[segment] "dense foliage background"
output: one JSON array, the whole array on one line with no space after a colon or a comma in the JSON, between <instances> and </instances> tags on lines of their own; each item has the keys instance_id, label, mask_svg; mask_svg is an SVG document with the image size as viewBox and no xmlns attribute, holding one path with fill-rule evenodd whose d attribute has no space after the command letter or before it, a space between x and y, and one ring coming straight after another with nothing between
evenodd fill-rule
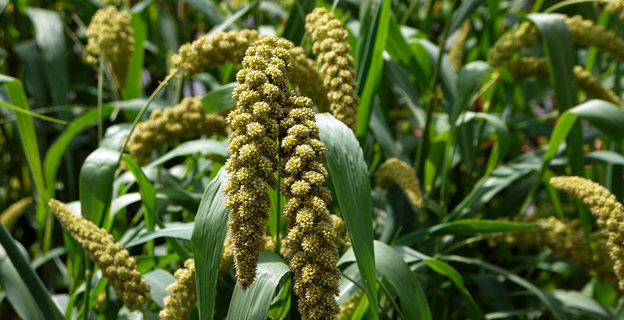
<instances>
[{"instance_id":1,"label":"dense foliage background","mask_svg":"<svg viewBox=\"0 0 624 320\"><path fill-rule=\"evenodd\" d=\"M355 134L329 114L317 114L320 138L329 150L323 161L329 172L330 212L344 219L348 235L343 234L338 265L342 273L338 303L343 306L340 319L621 319L624 302L612 265L617 262L600 233L601 229L583 203L553 188L548 181L555 175L583 176L604 185L621 203L624 198L624 106L621 102L623 31L618 2L523 0L235 1L192 0L95 1L0 0L0 210L30 195L35 200L6 232L0 229L0 319L157 319L175 271L191 256L196 259L198 303L189 312L191 319L300 319L292 275L280 249L288 230L280 214L285 201L279 189L269 191L272 200L266 232L275 245L260 255L259 277L246 293L237 287L233 269L219 270L227 217L223 194L228 137L199 135L157 146L146 164L120 152L135 122L148 120L152 111L177 105L185 97L200 96L205 113L225 115L235 103L232 94L240 64L213 65L190 77L171 74L171 57L184 44L220 31L248 29L288 39L315 60L310 36L305 29L305 16L318 6L333 11L349 34L360 101ZM151 290L152 300L143 310L131 311L123 305L102 273L51 214L46 202L53 198L67 203L69 208L111 233L130 253ZM125 85L119 86L106 63L88 64L86 29L97 10L110 4L130 13L134 50ZM414 170L424 205L420 208L398 184L387 187L378 179L378 168L388 159L397 158ZM523 36L504 42L525 21L533 23L534 42ZM516 45L508 61L495 60L496 54ZM526 57L546 58L543 62L522 63ZM585 24L563 18L580 14Z\"/></svg>"}]
</instances>

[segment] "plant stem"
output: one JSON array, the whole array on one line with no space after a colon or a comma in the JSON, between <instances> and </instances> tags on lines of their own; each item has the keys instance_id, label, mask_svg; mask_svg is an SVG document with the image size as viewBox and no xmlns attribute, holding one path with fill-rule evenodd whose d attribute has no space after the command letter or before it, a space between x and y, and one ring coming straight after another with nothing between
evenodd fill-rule
<instances>
[{"instance_id":1,"label":"plant stem","mask_svg":"<svg viewBox=\"0 0 624 320\"><path fill-rule=\"evenodd\" d=\"M103 119L102 106L103 84L103 79L104 61L101 55L99 58L98 82L97 104L98 110L98 147L100 143L103 136Z\"/></svg>"},{"instance_id":2,"label":"plant stem","mask_svg":"<svg viewBox=\"0 0 624 320\"><path fill-rule=\"evenodd\" d=\"M141 118L149 106L156 96L168 83L178 72L180 70L175 69L163 80L157 88L150 96L144 105L135 119L129 132L127 138L124 143L119 156L118 161L119 163L122 159L122 157L132 134Z\"/></svg>"},{"instance_id":3,"label":"plant stem","mask_svg":"<svg viewBox=\"0 0 624 320\"><path fill-rule=\"evenodd\" d=\"M281 247L280 238L280 219L281 215L280 208L280 192L281 178L278 170L278 174L276 194L277 199L276 200L276 240L275 245L276 253L279 254L280 252Z\"/></svg>"},{"instance_id":4,"label":"plant stem","mask_svg":"<svg viewBox=\"0 0 624 320\"><path fill-rule=\"evenodd\" d=\"M87 254L86 250L84 251L85 255L85 278L84 307L84 320L88 320L89 307L90 293L90 288L92 273L89 268L89 258Z\"/></svg>"}]
</instances>

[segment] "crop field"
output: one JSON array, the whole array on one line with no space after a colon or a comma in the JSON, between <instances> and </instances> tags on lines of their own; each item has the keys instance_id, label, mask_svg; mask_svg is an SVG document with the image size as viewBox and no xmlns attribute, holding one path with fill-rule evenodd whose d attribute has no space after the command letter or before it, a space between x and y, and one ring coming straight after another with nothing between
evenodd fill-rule
<instances>
[{"instance_id":1,"label":"crop field","mask_svg":"<svg viewBox=\"0 0 624 320\"><path fill-rule=\"evenodd\" d=\"M0 0L0 320L188 320L624 320L624 0Z\"/></svg>"}]
</instances>

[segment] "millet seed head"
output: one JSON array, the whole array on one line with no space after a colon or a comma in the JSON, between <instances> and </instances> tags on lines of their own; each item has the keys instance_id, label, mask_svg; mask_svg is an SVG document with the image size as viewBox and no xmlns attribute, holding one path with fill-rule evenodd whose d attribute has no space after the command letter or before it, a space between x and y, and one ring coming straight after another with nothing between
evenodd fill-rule
<instances>
[{"instance_id":1,"label":"millet seed head","mask_svg":"<svg viewBox=\"0 0 624 320\"><path fill-rule=\"evenodd\" d=\"M236 102L236 108L227 116L227 123L232 127L232 134L228 142L228 150L231 155L225 166L230 176L224 191L227 196L226 206L232 208L228 222L230 239L238 284L246 290L255 280L258 257L263 245L264 224L270 206L269 187L275 188L278 184L274 174L277 170L277 165L279 124L289 93L287 76L292 68L290 50L293 46L290 41L269 36L257 41L247 49L242 62L243 68L236 74L239 85L232 94Z\"/></svg>"},{"instance_id":2,"label":"millet seed head","mask_svg":"<svg viewBox=\"0 0 624 320\"><path fill-rule=\"evenodd\" d=\"M245 29L240 31L234 30L227 32L217 32L211 38L202 37L190 43L184 44L179 48L179 52L171 57L171 65L173 69L179 69L187 77L192 77L194 74L202 72L204 68L217 66L227 62L236 63L240 63L244 56L246 50L258 37L258 33L254 30Z\"/></svg>"},{"instance_id":3,"label":"millet seed head","mask_svg":"<svg viewBox=\"0 0 624 320\"><path fill-rule=\"evenodd\" d=\"M410 165L399 159L395 158L392 158L385 161L378 169L376 183L383 189L388 189L392 184L396 183L404 192L412 204L420 208L423 206L423 197L419 182L414 169Z\"/></svg>"},{"instance_id":4,"label":"millet seed head","mask_svg":"<svg viewBox=\"0 0 624 320\"><path fill-rule=\"evenodd\" d=\"M313 52L318 56L317 61L321 68L320 72L328 91L328 96L331 111L335 118L341 121L355 132L357 125L357 115L359 103L359 98L355 92L358 86L355 80L355 72L352 66L354 59L349 54L351 47L347 42L348 33L333 13L324 8L317 8L307 15L305 28L311 34L313 42Z\"/></svg>"},{"instance_id":5,"label":"millet seed head","mask_svg":"<svg viewBox=\"0 0 624 320\"><path fill-rule=\"evenodd\" d=\"M192 309L197 298L197 291L195 273L195 263L194 259L185 260L184 267L177 270L174 274L177 281L171 284L166 288L167 292L172 294L164 298L165 308L158 313L161 320L187 320L189 316L189 310Z\"/></svg>"},{"instance_id":6,"label":"millet seed head","mask_svg":"<svg viewBox=\"0 0 624 320\"><path fill-rule=\"evenodd\" d=\"M18 220L28 207L33 201L33 197L25 197L12 204L0 214L0 224L1 222L10 233L13 229Z\"/></svg>"},{"instance_id":7,"label":"millet seed head","mask_svg":"<svg viewBox=\"0 0 624 320\"><path fill-rule=\"evenodd\" d=\"M619 287L624 291L624 237L622 237L624 230L624 207L610 191L601 185L585 178L572 176L551 177L550 182L553 187L579 198L588 208L592 213L601 227L601 231L606 234L608 238L607 245L610 249L610 255L614 265L614 271L619 281Z\"/></svg>"},{"instance_id":8,"label":"millet seed head","mask_svg":"<svg viewBox=\"0 0 624 320\"><path fill-rule=\"evenodd\" d=\"M73 213L60 201L51 198L49 206L54 215L70 235L86 250L89 257L94 261L115 290L117 297L131 310L138 310L151 301L151 296L149 287L139 271L135 259L130 256L129 252L125 249L104 229L99 227L92 222Z\"/></svg>"},{"instance_id":9,"label":"millet seed head","mask_svg":"<svg viewBox=\"0 0 624 320\"><path fill-rule=\"evenodd\" d=\"M134 32L131 26L132 17L128 12L118 11L115 6L109 5L108 7L97 10L90 23L86 31L88 42L86 49L90 56L87 57L87 62L95 65L98 61L98 57L103 58L109 65L111 69L115 80L116 86L120 89L124 88L126 81L126 77L133 57L134 47L134 40L133 36Z\"/></svg>"}]
</instances>

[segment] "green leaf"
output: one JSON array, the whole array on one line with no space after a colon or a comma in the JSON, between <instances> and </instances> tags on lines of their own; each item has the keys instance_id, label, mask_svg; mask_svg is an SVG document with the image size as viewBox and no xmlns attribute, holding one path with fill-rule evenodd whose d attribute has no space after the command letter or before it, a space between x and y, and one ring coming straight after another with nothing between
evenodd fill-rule
<instances>
[{"instance_id":1,"label":"green leaf","mask_svg":"<svg viewBox=\"0 0 624 320\"><path fill-rule=\"evenodd\" d=\"M364 288L371 306L372 310L377 310L377 293L375 265L375 251L373 243L372 216L372 202L370 182L367 169L362 150L350 129L331 115L325 113L317 115L317 122L320 132L320 137L328 150L325 157L330 175L331 175L340 209L352 242L357 264L364 283ZM376 312L373 312L373 318L377 319Z\"/></svg>"},{"instance_id":2,"label":"green leaf","mask_svg":"<svg viewBox=\"0 0 624 320\"><path fill-rule=\"evenodd\" d=\"M38 305L37 301L32 296L17 270L7 255L5 250L0 245L0 284L2 287L2 291L6 293L6 296L9 302L19 317L23 319L45 319L39 307L33 307Z\"/></svg>"},{"instance_id":3,"label":"green leaf","mask_svg":"<svg viewBox=\"0 0 624 320\"><path fill-rule=\"evenodd\" d=\"M465 21L469 19L472 14L486 1L482 0L467 0L462 2L460 6L454 11L451 17L450 22L449 34L451 34L455 31L460 28L460 27Z\"/></svg>"},{"instance_id":4,"label":"green leaf","mask_svg":"<svg viewBox=\"0 0 624 320\"><path fill-rule=\"evenodd\" d=\"M44 69L53 100L56 105L65 105L69 104L68 94L69 92L69 79L67 59L67 54L65 48L65 35L62 21L58 12L36 8L29 7L27 11L35 29L35 40L41 50L44 62Z\"/></svg>"},{"instance_id":5,"label":"green leaf","mask_svg":"<svg viewBox=\"0 0 624 320\"><path fill-rule=\"evenodd\" d=\"M43 175L40 159L39 147L33 121L30 116L20 113L15 113L20 138L25 156L34 181L35 186L42 199L39 200L47 205L47 200ZM30 107L21 82L17 79L0 74L0 85L4 84L7 92L12 104L25 110L30 111ZM45 226L46 212L48 212L46 205L46 210L42 210L38 211L37 221L41 227Z\"/></svg>"},{"instance_id":6,"label":"green leaf","mask_svg":"<svg viewBox=\"0 0 624 320\"><path fill-rule=\"evenodd\" d=\"M581 118L590 122L595 127L613 139L621 142L624 138L624 130L622 130L622 126L624 126L624 111L617 106L609 102L602 100L590 100L575 107L567 111L567 113L573 113L577 115Z\"/></svg>"},{"instance_id":7,"label":"green leaf","mask_svg":"<svg viewBox=\"0 0 624 320\"><path fill-rule=\"evenodd\" d=\"M28 290L37 303L29 304L32 309L34 305L38 306L42 313L46 315L46 319L63 320L64 318L62 314L52 300L48 290L32 268L26 255L26 251L14 240L4 226L0 223L0 243L5 254L0 254L0 272L11 272L11 267L6 264L13 264L15 270L19 270L15 275L22 279ZM15 285L20 286L19 282L5 285L6 276L2 274L2 283L3 292L8 286ZM25 292L22 288L15 291L20 293L19 299L24 298L28 302L28 297L22 296ZM31 319L42 319L41 317ZM17 277L13 277L9 277L17 279Z\"/></svg>"},{"instance_id":8,"label":"green leaf","mask_svg":"<svg viewBox=\"0 0 624 320\"><path fill-rule=\"evenodd\" d=\"M403 236L397 240L396 245L403 245L410 246L427 236L445 235L473 236L477 234L484 233L508 232L525 230L542 226L541 224L531 223L521 223L498 220L465 219L436 225L411 232Z\"/></svg>"},{"instance_id":9,"label":"green leaf","mask_svg":"<svg viewBox=\"0 0 624 320\"><path fill-rule=\"evenodd\" d=\"M194 226L194 221L189 223L174 223L166 225L167 227L153 231L149 231L141 233L128 242L122 244L127 248L145 243L150 240L164 237L168 237L185 240L191 240L193 230Z\"/></svg>"},{"instance_id":10,"label":"green leaf","mask_svg":"<svg viewBox=\"0 0 624 320\"><path fill-rule=\"evenodd\" d=\"M410 70L415 79L415 83L410 79L410 75L406 73L402 78L389 75L393 79L401 80L401 82L397 81L397 85L403 88L410 87L415 84L418 89L423 92L428 91L429 84L427 83L428 75L426 71L430 68L430 63L422 67L417 58L416 48L421 46L415 45L413 49L405 39L394 16L391 16L389 24L389 31L386 49L390 56L408 70ZM415 97L416 93L415 90L403 90L406 92L402 95L409 95L414 104L421 102ZM393 72L396 67L388 69L388 61L384 61L384 74L392 73L397 74L397 72ZM430 57L426 56L427 60Z\"/></svg>"},{"instance_id":11,"label":"green leaf","mask_svg":"<svg viewBox=\"0 0 624 320\"><path fill-rule=\"evenodd\" d=\"M519 285L527 290L537 297L551 314L558 320L564 320L569 319L566 314L562 310L562 306L558 301L543 292L528 281L511 272L497 266L484 262L475 259L452 255L450 256L444 256L440 259L451 261L459 262L480 267L487 270L500 274L509 280Z\"/></svg>"},{"instance_id":12,"label":"green leaf","mask_svg":"<svg viewBox=\"0 0 624 320\"><path fill-rule=\"evenodd\" d=\"M489 158L485 173L484 174L485 177L489 176L494 169L507 153L510 145L509 132L504 122L498 117L496 115L484 113L478 113L467 111L460 120L462 124L457 124L461 129L461 125L465 124L474 119L482 119L486 121L486 123L492 127L497 137L497 141L493 148L492 153ZM475 155L472 159L476 159ZM469 143L470 144L469 148L473 144Z\"/></svg>"},{"instance_id":13,"label":"green leaf","mask_svg":"<svg viewBox=\"0 0 624 320\"><path fill-rule=\"evenodd\" d=\"M410 161L403 153L401 149L393 139L390 129L383 118L383 115L379 107L379 101L375 101L375 108L374 112L371 116L370 129L377 142L378 142L383 153L386 158L398 158L409 163Z\"/></svg>"},{"instance_id":14,"label":"green leaf","mask_svg":"<svg viewBox=\"0 0 624 320\"><path fill-rule=\"evenodd\" d=\"M439 79L445 103L445 110L451 115L451 109L454 104L457 97L457 80L458 76L450 62L447 55L443 53L442 57L441 66L439 72ZM436 66L437 64L440 48L436 45L425 39L415 39L415 42L423 46L429 55L432 66Z\"/></svg>"},{"instance_id":15,"label":"green leaf","mask_svg":"<svg viewBox=\"0 0 624 320\"><path fill-rule=\"evenodd\" d=\"M65 151L75 136L91 125L97 122L98 116L97 109L93 108L76 118L66 129L60 137L56 139L47 151L44 160L45 183L48 187L47 191L47 195L50 199L55 197L55 188L57 172L63 155ZM114 109L109 107L103 107L103 117L109 117L113 110Z\"/></svg>"},{"instance_id":16,"label":"green leaf","mask_svg":"<svg viewBox=\"0 0 624 320\"><path fill-rule=\"evenodd\" d=\"M23 81L28 94L34 99L33 108L41 108L50 105L46 84L46 80L43 68L43 58L35 40L33 39L18 43L14 49L22 60L24 69Z\"/></svg>"},{"instance_id":17,"label":"green leaf","mask_svg":"<svg viewBox=\"0 0 624 320\"><path fill-rule=\"evenodd\" d=\"M115 172L118 166L119 153L108 149L98 148L87 157L81 169L80 178L80 195L81 211L84 217L99 226L101 226L104 215L111 201L114 177Z\"/></svg>"},{"instance_id":18,"label":"green leaf","mask_svg":"<svg viewBox=\"0 0 624 320\"><path fill-rule=\"evenodd\" d=\"M405 319L415 319L428 320L432 319L431 310L419 281L398 252L393 248L382 242L375 240L374 244L375 248L375 262L379 273L387 278L392 290L397 294L401 302L402 309ZM354 261L355 257L351 248L343 255L338 264Z\"/></svg>"},{"instance_id":19,"label":"green leaf","mask_svg":"<svg viewBox=\"0 0 624 320\"><path fill-rule=\"evenodd\" d=\"M574 126L578 124L577 120L579 117L588 121L597 128L616 140L621 141L624 137L624 132L618 129L624 125L624 111L611 103L601 100L590 100L563 113L556 125L551 135L549 145L544 157L541 169L539 173L538 179L525 200L524 206L526 206L533 198L546 173L550 166L552 160L556 155L559 148L563 142L568 137Z\"/></svg>"},{"instance_id":20,"label":"green leaf","mask_svg":"<svg viewBox=\"0 0 624 320\"><path fill-rule=\"evenodd\" d=\"M560 301L563 306L567 309L577 310L594 317L599 320L623 319L616 312L616 311L599 303L594 299L579 292L572 291L557 290L551 293L554 297Z\"/></svg>"},{"instance_id":21,"label":"green leaf","mask_svg":"<svg viewBox=\"0 0 624 320\"><path fill-rule=\"evenodd\" d=\"M565 21L564 16L552 14L531 14L526 17L532 21L539 30L545 46L548 58L550 75L554 88L557 101L557 107L562 113L578 104L578 90L575 76L573 70L575 62L574 50L571 36L569 30ZM568 154L573 175L583 175L584 171L584 166L582 145L583 143L581 124L577 124L572 128L571 135L567 138Z\"/></svg>"},{"instance_id":22,"label":"green leaf","mask_svg":"<svg viewBox=\"0 0 624 320\"><path fill-rule=\"evenodd\" d=\"M464 281L460 273L454 268L448 264L442 261L436 260L425 260L424 262L433 270L438 273L450 279L459 290L463 300L466 305L467 309L469 315L471 320L485 320L485 316L480 308L470 293L466 288L464 284Z\"/></svg>"},{"instance_id":23,"label":"green leaf","mask_svg":"<svg viewBox=\"0 0 624 320\"><path fill-rule=\"evenodd\" d=\"M228 315L228 319L233 320L265 320L268 314L271 302L273 298L275 291L281 280L290 270L287 264L281 257L274 253L270 252L264 252L260 254L260 259L258 265L257 277L253 284L244 293L240 286L236 286L230 305Z\"/></svg>"},{"instance_id":24,"label":"green leaf","mask_svg":"<svg viewBox=\"0 0 624 320\"><path fill-rule=\"evenodd\" d=\"M383 53L386 47L390 17L391 1L387 0L381 0L377 3L377 7L372 24L372 32L369 33L366 42L365 52L362 63L357 71L357 82L360 88L357 94L361 97L357 119L357 137L360 142L364 141L369 131L369 123L373 105L373 100L378 88L383 68Z\"/></svg>"},{"instance_id":25,"label":"green leaf","mask_svg":"<svg viewBox=\"0 0 624 320\"><path fill-rule=\"evenodd\" d=\"M290 14L285 26L282 36L283 37L291 41L296 45L300 45L303 43L305 32L306 34L305 25L305 21L306 15L310 13L315 8L316 0L302 0L300 1L295 1L291 9Z\"/></svg>"},{"instance_id":26,"label":"green leaf","mask_svg":"<svg viewBox=\"0 0 624 320\"><path fill-rule=\"evenodd\" d=\"M202 200L195 219L195 225L192 235L192 242L194 246L194 254L196 266L196 281L198 284L197 289L199 312L201 320L212 320L214 314L215 300L217 293L218 270L227 231L227 224L229 209L225 209L225 203L226 197L223 193L223 189L229 177L224 168L222 168L214 180L210 182L204 193Z\"/></svg>"},{"instance_id":27,"label":"green leaf","mask_svg":"<svg viewBox=\"0 0 624 320\"><path fill-rule=\"evenodd\" d=\"M260 2L257 0L252 3L247 3L235 13L231 15L226 19L218 25L215 26L210 30L211 31L204 36L208 38L212 37L215 33L219 31L223 31L227 29L244 15L246 14L254 7Z\"/></svg>"},{"instance_id":28,"label":"green leaf","mask_svg":"<svg viewBox=\"0 0 624 320\"><path fill-rule=\"evenodd\" d=\"M473 146L471 136L467 131L469 129L465 126L461 126L455 130L456 126L461 114L470 107L474 95L481 86L481 83L486 74L492 70L490 65L482 61L475 61L464 66L460 71L457 81L457 97L454 101L450 114L451 134L451 139L447 140L447 145L445 153L445 166L442 173L443 193L442 197L446 203L449 195L444 193L448 191L448 186L449 180L446 176L451 170L451 144L455 141L454 137L457 133L457 141L463 162L466 166L466 170L473 172L476 167L476 150Z\"/></svg>"},{"instance_id":29,"label":"green leaf","mask_svg":"<svg viewBox=\"0 0 624 320\"><path fill-rule=\"evenodd\" d=\"M164 308L164 298L170 294L166 292L166 287L178 280L172 275L168 272L162 269L157 269L143 275L143 277L146 281L150 288L150 292L152 296L152 300L158 305L162 308Z\"/></svg>"},{"instance_id":30,"label":"green leaf","mask_svg":"<svg viewBox=\"0 0 624 320\"><path fill-rule=\"evenodd\" d=\"M452 126L456 123L462 113L470 107L470 103L474 95L481 86L482 79L486 76L486 74L492 70L491 66L485 62L481 61L475 61L464 66L460 71L457 80L457 98L454 103L450 115L450 122Z\"/></svg>"},{"instance_id":31,"label":"green leaf","mask_svg":"<svg viewBox=\"0 0 624 320\"><path fill-rule=\"evenodd\" d=\"M232 92L238 85L237 81L224 85L217 89L209 93L201 99L204 107L207 113L213 113L221 111L231 106L235 105L235 100L233 99Z\"/></svg>"},{"instance_id":32,"label":"green leaf","mask_svg":"<svg viewBox=\"0 0 624 320\"><path fill-rule=\"evenodd\" d=\"M192 140L181 144L164 155L150 163L146 168L154 168L174 158L187 155L200 153L204 155L217 155L227 159L229 156L227 149L227 145L225 142L210 140Z\"/></svg>"},{"instance_id":33,"label":"green leaf","mask_svg":"<svg viewBox=\"0 0 624 320\"><path fill-rule=\"evenodd\" d=\"M143 205L144 205L149 213L149 215L146 215L146 222L149 232L153 230L154 225L154 221L150 221L148 217L156 213L156 190L151 182L147 178L138 165L129 154L124 154L122 158L129 171L133 174L139 186L139 193L140 193ZM151 230L150 229L150 222L151 224Z\"/></svg>"},{"instance_id":34,"label":"green leaf","mask_svg":"<svg viewBox=\"0 0 624 320\"><path fill-rule=\"evenodd\" d=\"M139 186L139 192L141 195L142 202L147 212L144 216L147 230L153 232L156 224L163 230L165 226L156 214L156 191L153 185L147 178L141 169L129 154L123 154L122 158L126 166L135 178ZM169 244L171 244L173 248L180 257L186 260L191 257L189 253L176 239L171 238L167 238ZM148 243L148 252L152 254L154 253L153 243Z\"/></svg>"},{"instance_id":35,"label":"green leaf","mask_svg":"<svg viewBox=\"0 0 624 320\"><path fill-rule=\"evenodd\" d=\"M130 67L126 76L126 84L123 90L123 96L126 100L130 99L141 98L142 94L142 74L144 66L145 52L145 42L147 38L147 32L148 26L141 16L143 11L132 12L132 20L130 25L134 32L133 36L134 40L134 52Z\"/></svg>"},{"instance_id":36,"label":"green leaf","mask_svg":"<svg viewBox=\"0 0 624 320\"><path fill-rule=\"evenodd\" d=\"M218 25L224 21L224 17L220 12L217 6L210 0L188 0L184 2L186 2L193 7L203 15L210 24L214 26Z\"/></svg>"}]
</instances>

